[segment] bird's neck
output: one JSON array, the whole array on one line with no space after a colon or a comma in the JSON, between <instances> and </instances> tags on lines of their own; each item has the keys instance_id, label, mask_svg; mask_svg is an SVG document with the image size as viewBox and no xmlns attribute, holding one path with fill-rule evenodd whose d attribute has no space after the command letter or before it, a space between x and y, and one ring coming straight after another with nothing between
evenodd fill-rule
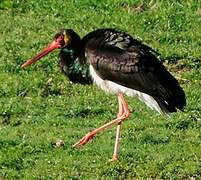
<instances>
[{"instance_id":1,"label":"bird's neck","mask_svg":"<svg viewBox=\"0 0 201 180\"><path fill-rule=\"evenodd\" d=\"M69 77L69 80L75 83L78 83L87 84L91 83L91 80L89 71L89 67L87 64L83 64L79 62L79 58L80 52L79 52L72 48L63 48L60 53L60 58L59 65L64 73Z\"/></svg>"}]
</instances>

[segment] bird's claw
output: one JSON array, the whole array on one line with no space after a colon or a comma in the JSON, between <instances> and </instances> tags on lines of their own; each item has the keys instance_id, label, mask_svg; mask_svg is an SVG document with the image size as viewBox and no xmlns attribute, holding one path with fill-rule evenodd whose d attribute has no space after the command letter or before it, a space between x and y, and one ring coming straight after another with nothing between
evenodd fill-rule
<instances>
[{"instance_id":1,"label":"bird's claw","mask_svg":"<svg viewBox=\"0 0 201 180\"><path fill-rule=\"evenodd\" d=\"M81 146L85 144L92 139L95 135L96 134L90 132L88 133L81 139L79 140L81 141L79 141L72 146L73 147L77 147Z\"/></svg>"}]
</instances>

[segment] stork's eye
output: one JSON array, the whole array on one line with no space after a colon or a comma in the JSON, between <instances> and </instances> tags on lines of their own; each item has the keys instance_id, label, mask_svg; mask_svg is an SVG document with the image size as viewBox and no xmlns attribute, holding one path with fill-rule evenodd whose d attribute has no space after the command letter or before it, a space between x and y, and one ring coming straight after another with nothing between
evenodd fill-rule
<instances>
[{"instance_id":1,"label":"stork's eye","mask_svg":"<svg viewBox=\"0 0 201 180\"><path fill-rule=\"evenodd\" d=\"M62 33L58 32L60 33L55 34L54 38L56 39L60 37L61 35L62 37Z\"/></svg>"},{"instance_id":2,"label":"stork's eye","mask_svg":"<svg viewBox=\"0 0 201 180\"><path fill-rule=\"evenodd\" d=\"M60 45L63 46L65 45L64 39L64 35L60 33L56 34L54 38L55 40L55 41L59 42Z\"/></svg>"}]
</instances>

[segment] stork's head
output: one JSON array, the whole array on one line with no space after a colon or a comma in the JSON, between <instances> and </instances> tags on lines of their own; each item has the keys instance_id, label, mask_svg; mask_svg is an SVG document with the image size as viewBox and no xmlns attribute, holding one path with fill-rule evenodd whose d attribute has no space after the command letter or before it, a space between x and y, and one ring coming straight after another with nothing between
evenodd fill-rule
<instances>
[{"instance_id":1,"label":"stork's head","mask_svg":"<svg viewBox=\"0 0 201 180\"><path fill-rule=\"evenodd\" d=\"M54 39L48 46L35 56L27 61L23 64L22 63L21 67L26 67L34 63L39 60L43 57L56 49L65 48L69 48L75 46L75 44L79 43L80 39L80 37L71 29L64 29L54 35Z\"/></svg>"}]
</instances>

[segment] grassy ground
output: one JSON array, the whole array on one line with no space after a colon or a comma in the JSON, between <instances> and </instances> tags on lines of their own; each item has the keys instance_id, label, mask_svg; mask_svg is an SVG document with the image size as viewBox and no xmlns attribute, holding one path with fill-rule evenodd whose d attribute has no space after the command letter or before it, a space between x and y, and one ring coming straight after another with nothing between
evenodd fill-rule
<instances>
[{"instance_id":1,"label":"grassy ground","mask_svg":"<svg viewBox=\"0 0 201 180\"><path fill-rule=\"evenodd\" d=\"M191 179L201 177L201 60L201 0L164 1L154 0L150 1L112 0L99 1L95 0L70 0L44 1L24 0L20 1L0 0L0 7L0 88L0 179L134 179ZM130 107L134 112L130 119L123 124L120 157L118 162L108 162L112 154L115 135L115 128L98 135L94 140L81 149L74 149L70 146L89 131L115 117L117 110L116 96L106 94L94 86L73 84L62 74L57 66L57 53L53 53L40 62L25 70L20 69L19 65L49 43L57 30L64 27L74 29L82 36L94 29L102 27L114 27L124 30L145 42L161 53L160 59L165 62L170 71L177 77L186 93L188 105L184 113L180 112L173 114L170 119L159 115L134 98L127 98ZM64 141L64 146L57 148L53 145L59 139Z\"/></svg>"}]
</instances>

